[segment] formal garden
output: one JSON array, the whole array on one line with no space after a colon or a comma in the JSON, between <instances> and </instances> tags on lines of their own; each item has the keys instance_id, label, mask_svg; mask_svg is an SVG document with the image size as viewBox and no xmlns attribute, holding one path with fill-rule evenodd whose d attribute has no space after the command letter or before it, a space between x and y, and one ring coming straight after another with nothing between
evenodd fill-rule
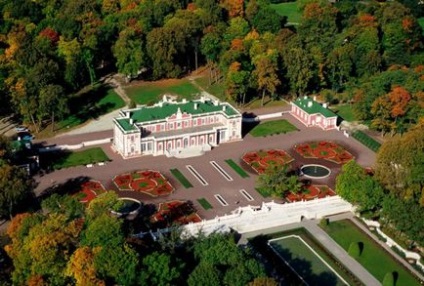
<instances>
[{"instance_id":1,"label":"formal garden","mask_svg":"<svg viewBox=\"0 0 424 286\"><path fill-rule=\"evenodd\" d=\"M267 150L262 150L245 153L242 157L243 161L254 169L258 174L262 174L266 170L272 166L279 166L288 164L294 160L288 153L283 150L273 149Z\"/></svg>"},{"instance_id":2,"label":"formal garden","mask_svg":"<svg viewBox=\"0 0 424 286\"><path fill-rule=\"evenodd\" d=\"M348 220L341 220L319 225L329 234L329 236L344 249L366 269L378 280L385 285L420 285L417 279L402 265L390 254L379 245L370 237L359 229L352 221ZM393 284L386 284L385 280L392 280Z\"/></svg>"},{"instance_id":3,"label":"formal garden","mask_svg":"<svg viewBox=\"0 0 424 286\"><path fill-rule=\"evenodd\" d=\"M355 157L343 147L333 142L325 141L320 141L318 142L311 142L299 144L294 147L296 152L303 157L306 158L323 159L338 164L342 164L346 163Z\"/></svg>"},{"instance_id":4,"label":"formal garden","mask_svg":"<svg viewBox=\"0 0 424 286\"><path fill-rule=\"evenodd\" d=\"M153 197L161 196L165 196L170 194L174 191L174 187L170 183L160 172L156 171L148 170L138 171L130 173L121 174L114 177L113 181L117 188L121 191L134 191L143 193Z\"/></svg>"},{"instance_id":5,"label":"formal garden","mask_svg":"<svg viewBox=\"0 0 424 286\"><path fill-rule=\"evenodd\" d=\"M167 226L174 224L186 224L192 222L194 223L202 221L200 217L196 212L196 210L191 203L187 201L174 200L172 201L164 202L159 204L157 212L150 217L150 222L154 224L159 223L164 224Z\"/></svg>"},{"instance_id":6,"label":"formal garden","mask_svg":"<svg viewBox=\"0 0 424 286\"><path fill-rule=\"evenodd\" d=\"M98 181L91 180L81 184L81 189L76 193L74 195L81 203L88 204L99 195L104 193L107 191L106 190L102 184Z\"/></svg>"},{"instance_id":7,"label":"formal garden","mask_svg":"<svg viewBox=\"0 0 424 286\"><path fill-rule=\"evenodd\" d=\"M289 202L304 201L323 198L330 196L335 196L336 194L331 188L326 185L303 185L300 190L301 191L295 192L286 192L284 199L288 201Z\"/></svg>"}]
</instances>

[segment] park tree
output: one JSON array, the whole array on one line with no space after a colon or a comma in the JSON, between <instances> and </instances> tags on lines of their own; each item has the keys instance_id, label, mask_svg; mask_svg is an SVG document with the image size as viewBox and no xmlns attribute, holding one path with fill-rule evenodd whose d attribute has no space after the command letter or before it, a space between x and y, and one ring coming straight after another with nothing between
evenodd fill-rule
<instances>
[{"instance_id":1,"label":"park tree","mask_svg":"<svg viewBox=\"0 0 424 286\"><path fill-rule=\"evenodd\" d=\"M235 62L230 65L226 78L225 82L228 96L233 100L240 103L245 104L245 96L248 89L248 83L250 75L248 71L241 70L241 63Z\"/></svg>"},{"instance_id":2,"label":"park tree","mask_svg":"<svg viewBox=\"0 0 424 286\"><path fill-rule=\"evenodd\" d=\"M118 71L123 74L128 78L138 75L139 71L144 67L146 63L145 52L143 44L143 36L141 32L136 30L132 28L127 28L119 33L119 36L113 47L113 54L117 61L116 66L117 64Z\"/></svg>"},{"instance_id":3,"label":"park tree","mask_svg":"<svg viewBox=\"0 0 424 286\"><path fill-rule=\"evenodd\" d=\"M290 83L291 91L298 96L304 95L308 88L314 77L314 67L313 62L309 55L302 46L297 36L290 37L290 39L282 53L283 55L284 65L287 70L287 77Z\"/></svg>"},{"instance_id":4,"label":"park tree","mask_svg":"<svg viewBox=\"0 0 424 286\"><path fill-rule=\"evenodd\" d=\"M382 145L377 155L375 175L376 179L388 190L400 198L405 199L410 199L417 202L421 199L424 183L424 177L422 174L424 163L424 156L422 155L424 146L424 126L419 123L416 127L407 132L401 137L395 137L388 140Z\"/></svg>"},{"instance_id":5,"label":"park tree","mask_svg":"<svg viewBox=\"0 0 424 286\"><path fill-rule=\"evenodd\" d=\"M17 211L17 207L23 203L26 200L32 196L32 192L34 187L34 181L30 178L29 178L26 170L22 168L16 166L12 166L7 164L0 165L0 217L10 217Z\"/></svg>"},{"instance_id":6,"label":"park tree","mask_svg":"<svg viewBox=\"0 0 424 286\"><path fill-rule=\"evenodd\" d=\"M122 222L118 219L106 213L104 213L97 216L92 220L90 220L87 226L82 235L81 244L91 247L105 246L109 246L111 247L120 245L123 243L124 239L121 227L122 227Z\"/></svg>"},{"instance_id":7,"label":"park tree","mask_svg":"<svg viewBox=\"0 0 424 286\"><path fill-rule=\"evenodd\" d=\"M278 166L271 166L264 171L258 178L257 183L258 187L262 189L276 197L282 197L288 192L298 193L301 189L301 185L296 175L290 175L287 166L280 167Z\"/></svg>"},{"instance_id":8,"label":"park tree","mask_svg":"<svg viewBox=\"0 0 424 286\"><path fill-rule=\"evenodd\" d=\"M52 131L54 131L55 125L55 116L61 118L68 113L68 109L67 98L64 94L64 90L62 86L53 84L49 84L40 89L39 96L40 105L40 109L42 109L42 114L50 116L51 120Z\"/></svg>"},{"instance_id":9,"label":"park tree","mask_svg":"<svg viewBox=\"0 0 424 286\"><path fill-rule=\"evenodd\" d=\"M154 252L150 254L143 258L142 264L144 269L140 272L139 283L143 285L170 285L175 284L180 277L181 273L181 269L183 268L184 264L180 261L174 264L172 256L164 253ZM179 265L179 267L175 266L173 265Z\"/></svg>"},{"instance_id":10,"label":"park tree","mask_svg":"<svg viewBox=\"0 0 424 286\"><path fill-rule=\"evenodd\" d=\"M69 261L67 266L66 273L76 281L75 285L80 286L101 286L105 285L105 282L97 278L97 272L96 268L94 264L94 259L96 254L99 250L98 248L93 250L89 247L84 246L79 248L75 250Z\"/></svg>"},{"instance_id":11,"label":"park tree","mask_svg":"<svg viewBox=\"0 0 424 286\"><path fill-rule=\"evenodd\" d=\"M198 263L197 267L191 273L187 281L189 285L199 285L200 282L210 285L245 285L257 277L265 276L264 271L260 264L246 253L238 248L234 240L234 237L230 235L212 234L207 237L200 237L194 244L194 256Z\"/></svg>"},{"instance_id":12,"label":"park tree","mask_svg":"<svg viewBox=\"0 0 424 286\"><path fill-rule=\"evenodd\" d=\"M277 68L278 70L277 61L277 55L276 51L271 51L267 54L257 55L253 60L253 63L255 68L252 73L257 83L258 88L262 91L261 105L264 106L264 99L266 94L272 97L275 93L278 87L281 83L277 74Z\"/></svg>"},{"instance_id":13,"label":"park tree","mask_svg":"<svg viewBox=\"0 0 424 286\"><path fill-rule=\"evenodd\" d=\"M109 244L104 246L101 246L99 252L95 254L94 262L99 278L106 281L113 281L120 285L133 285L136 283L137 275L137 270L139 258L138 254L131 246L126 243L122 243L118 245Z\"/></svg>"},{"instance_id":14,"label":"park tree","mask_svg":"<svg viewBox=\"0 0 424 286\"><path fill-rule=\"evenodd\" d=\"M342 198L354 204L358 205L359 211L372 213L377 211L381 208L382 200L384 197L384 193L383 189L376 180L365 172L364 168L359 165L353 160L343 165L341 173L336 177L336 191Z\"/></svg>"}]
</instances>

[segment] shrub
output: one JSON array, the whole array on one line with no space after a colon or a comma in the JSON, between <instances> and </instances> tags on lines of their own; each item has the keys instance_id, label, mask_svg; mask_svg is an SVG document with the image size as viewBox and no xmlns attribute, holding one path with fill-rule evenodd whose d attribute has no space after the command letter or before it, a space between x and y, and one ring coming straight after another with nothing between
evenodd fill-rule
<instances>
[{"instance_id":1,"label":"shrub","mask_svg":"<svg viewBox=\"0 0 424 286\"><path fill-rule=\"evenodd\" d=\"M319 223L321 227L325 227L329 225L330 222L328 218L323 218L319 221L321 222Z\"/></svg>"},{"instance_id":2,"label":"shrub","mask_svg":"<svg viewBox=\"0 0 424 286\"><path fill-rule=\"evenodd\" d=\"M394 274L393 272L389 272L385 274L382 285L385 286L394 286L395 284L395 279Z\"/></svg>"},{"instance_id":3,"label":"shrub","mask_svg":"<svg viewBox=\"0 0 424 286\"><path fill-rule=\"evenodd\" d=\"M353 258L357 258L361 256L363 245L361 242L352 242L349 247L348 251L349 255L353 257Z\"/></svg>"},{"instance_id":4,"label":"shrub","mask_svg":"<svg viewBox=\"0 0 424 286\"><path fill-rule=\"evenodd\" d=\"M129 103L128 108L131 109L138 107L137 106L135 101L131 99Z\"/></svg>"}]
</instances>

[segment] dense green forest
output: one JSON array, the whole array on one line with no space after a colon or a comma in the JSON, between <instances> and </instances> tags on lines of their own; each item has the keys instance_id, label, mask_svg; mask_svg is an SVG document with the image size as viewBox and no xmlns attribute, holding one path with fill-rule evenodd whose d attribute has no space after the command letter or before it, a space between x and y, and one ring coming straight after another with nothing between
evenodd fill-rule
<instances>
[{"instance_id":1,"label":"dense green forest","mask_svg":"<svg viewBox=\"0 0 424 286\"><path fill-rule=\"evenodd\" d=\"M69 111L69 95L96 81L107 72L116 71L132 78L139 75L146 80L183 76L201 65L207 65L210 69L211 81L222 80L225 84L227 96L238 102L245 102L255 97L297 96L314 93L323 93L326 99L353 103L357 119L371 121L371 126L385 133L405 132L422 114L424 82L423 32L416 18L423 16L423 8L413 1L404 0L403 4L397 1L383 2L342 0L333 4L327 1L298 0L298 5L302 16L299 25L286 26L286 17L278 15L266 0L197 0L192 2L187 0L99 0L95 1L79 0L2 0L0 4L0 84L1 96L2 108L19 114L23 120L40 127L43 122L66 115Z\"/></svg>"}]
</instances>

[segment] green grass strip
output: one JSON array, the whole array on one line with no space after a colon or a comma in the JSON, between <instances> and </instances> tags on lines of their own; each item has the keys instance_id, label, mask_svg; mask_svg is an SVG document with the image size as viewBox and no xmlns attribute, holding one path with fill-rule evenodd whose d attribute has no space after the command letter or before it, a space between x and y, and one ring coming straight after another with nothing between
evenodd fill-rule
<instances>
[{"instance_id":1,"label":"green grass strip","mask_svg":"<svg viewBox=\"0 0 424 286\"><path fill-rule=\"evenodd\" d=\"M189 181L179 170L175 168L170 170L171 172L185 188L192 188L193 186Z\"/></svg>"},{"instance_id":2,"label":"green grass strip","mask_svg":"<svg viewBox=\"0 0 424 286\"><path fill-rule=\"evenodd\" d=\"M361 131L355 131L352 135L354 138L370 149L375 152L377 152L381 146L381 144L377 141L372 138L363 132Z\"/></svg>"},{"instance_id":3,"label":"green grass strip","mask_svg":"<svg viewBox=\"0 0 424 286\"><path fill-rule=\"evenodd\" d=\"M363 243L363 249L361 255L355 259L378 280L382 282L387 272L397 272L398 276L396 283L396 285L420 285L417 279L393 257L381 247L371 238L350 221L347 220L346 220L332 222L323 228L341 247L348 251L351 244L360 242Z\"/></svg>"},{"instance_id":4,"label":"green grass strip","mask_svg":"<svg viewBox=\"0 0 424 286\"><path fill-rule=\"evenodd\" d=\"M48 155L50 157L49 159L52 164L54 169L59 169L66 168L83 165L91 164L95 164L95 163L108 161L110 160L108 157L100 147L91 148L83 151L73 152L54 152Z\"/></svg>"},{"instance_id":5,"label":"green grass strip","mask_svg":"<svg viewBox=\"0 0 424 286\"><path fill-rule=\"evenodd\" d=\"M255 137L263 137L276 134L280 134L282 133L284 134L288 132L297 131L298 129L293 125L286 120L282 119L283 120L268 121L261 123L254 128L250 131L250 134Z\"/></svg>"},{"instance_id":6,"label":"green grass strip","mask_svg":"<svg viewBox=\"0 0 424 286\"><path fill-rule=\"evenodd\" d=\"M243 178L246 178L250 176L237 164L231 159L225 160L225 162L237 173Z\"/></svg>"},{"instance_id":7,"label":"green grass strip","mask_svg":"<svg viewBox=\"0 0 424 286\"><path fill-rule=\"evenodd\" d=\"M197 200L202 207L206 210L211 209L213 208L211 204L204 198L201 198Z\"/></svg>"}]
</instances>

